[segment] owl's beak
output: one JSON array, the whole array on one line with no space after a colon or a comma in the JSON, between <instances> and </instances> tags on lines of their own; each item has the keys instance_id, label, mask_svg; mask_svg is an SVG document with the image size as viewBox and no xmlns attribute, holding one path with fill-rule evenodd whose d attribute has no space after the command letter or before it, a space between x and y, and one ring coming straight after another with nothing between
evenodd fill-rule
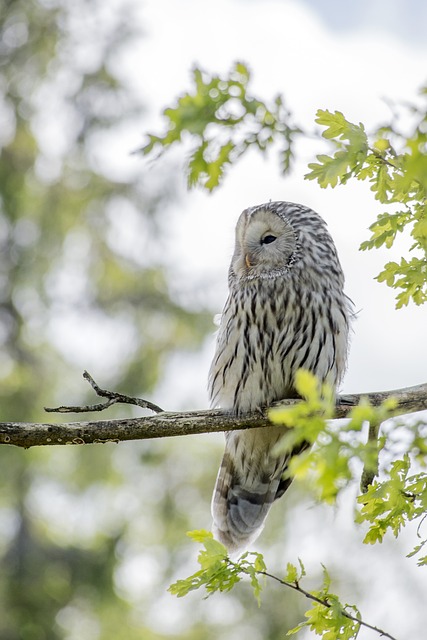
<instances>
[{"instance_id":1,"label":"owl's beak","mask_svg":"<svg viewBox=\"0 0 427 640\"><path fill-rule=\"evenodd\" d=\"M249 254L246 254L245 257L245 263L248 269L252 268L251 267L251 264L249 258Z\"/></svg>"}]
</instances>

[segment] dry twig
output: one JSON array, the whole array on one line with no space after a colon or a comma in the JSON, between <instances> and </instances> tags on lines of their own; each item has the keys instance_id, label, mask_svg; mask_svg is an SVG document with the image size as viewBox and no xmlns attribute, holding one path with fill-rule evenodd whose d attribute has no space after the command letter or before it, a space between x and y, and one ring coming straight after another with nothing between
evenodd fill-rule
<instances>
[{"instance_id":1,"label":"dry twig","mask_svg":"<svg viewBox=\"0 0 427 640\"><path fill-rule=\"evenodd\" d=\"M98 396L107 398L107 402L83 406L61 406L53 408L47 407L44 408L46 412L67 413L81 413L86 412L101 411L115 404L120 403L129 404L143 408L146 408L156 413L160 413L164 410L149 401L102 389L88 372L84 370L83 376L90 384Z\"/></svg>"}]
</instances>

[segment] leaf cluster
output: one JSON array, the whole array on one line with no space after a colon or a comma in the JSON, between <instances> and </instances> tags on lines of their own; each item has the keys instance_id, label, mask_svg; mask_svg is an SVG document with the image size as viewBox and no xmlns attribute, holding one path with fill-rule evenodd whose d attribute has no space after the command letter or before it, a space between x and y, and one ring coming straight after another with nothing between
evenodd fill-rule
<instances>
[{"instance_id":1,"label":"leaf cluster","mask_svg":"<svg viewBox=\"0 0 427 640\"><path fill-rule=\"evenodd\" d=\"M315 590L310 592L313 602L312 607L305 612L305 620L292 629L288 631L287 636L293 635L306 628L308 628L324 640L351 640L357 638L361 624L361 618L360 613L355 605L342 604L338 596L330 591L331 579L325 567L323 567L323 584L319 590ZM290 580L295 583L298 587L300 582ZM292 569L296 568L291 565Z\"/></svg>"},{"instance_id":2,"label":"leaf cluster","mask_svg":"<svg viewBox=\"0 0 427 640\"><path fill-rule=\"evenodd\" d=\"M276 448L277 455L287 453L292 456L288 467L287 476L307 483L323 502L334 503L340 491L354 481L358 466L354 462L358 460L363 466L361 486L363 493L357 499L356 522L370 524L363 543L370 544L381 542L389 529L396 538L405 525L414 521L418 522L417 534L420 541L407 557L418 555L427 543L427 539L420 534L427 512L427 475L423 469L415 474L412 470L415 463L425 469L427 448L425 424L405 425L405 437L401 437L399 458L391 462L389 468L383 470L381 480L373 480L378 474L378 457L381 450L392 452L397 425L396 421L378 437L379 427L391 417L396 407L396 401L389 399L376 408L364 401L350 412L348 421L338 427L330 420L333 415L333 395L328 385L320 385L311 373L300 369L296 377L296 388L303 401L293 406L275 409L270 412L272 422L285 425L288 429ZM367 424L371 425L367 442L363 442L362 435ZM300 453L293 455L305 441L311 446ZM427 555L418 558L418 565L427 564Z\"/></svg>"},{"instance_id":3,"label":"leaf cluster","mask_svg":"<svg viewBox=\"0 0 427 640\"><path fill-rule=\"evenodd\" d=\"M316 122L324 128L322 136L334 145L335 151L331 154L317 155L317 161L308 165L311 170L305 178L316 181L323 188L344 184L351 178L368 181L377 200L383 204L392 206L394 210L381 213L370 227L371 237L360 245L360 250L383 247L391 248L398 234L406 231L412 239L410 251L416 254L409 259L402 256L400 262L389 261L376 279L399 291L396 298L398 308L407 305L411 299L417 306L427 301L427 163L426 142L427 108L419 111L413 107L409 111L419 114L410 135L401 134L393 124L380 127L368 137L362 124L350 123L340 111L318 110Z\"/></svg>"},{"instance_id":4,"label":"leaf cluster","mask_svg":"<svg viewBox=\"0 0 427 640\"><path fill-rule=\"evenodd\" d=\"M270 104L256 97L249 92L250 72L244 63L236 62L227 76L210 74L195 67L192 72L193 88L178 99L175 106L165 109L163 114L167 121L167 132L161 136L150 134L147 143L141 150L145 156L156 150L159 155L169 147L187 137L191 139L193 147L188 163L188 183L190 187L199 185L211 191L218 186L228 165L232 164L250 148L255 147L263 152L276 141L280 142L280 164L284 172L288 171L292 158L292 142L300 130L289 122L290 116L279 94Z\"/></svg>"},{"instance_id":5,"label":"leaf cluster","mask_svg":"<svg viewBox=\"0 0 427 640\"><path fill-rule=\"evenodd\" d=\"M186 533L192 540L202 543L203 547L198 556L198 562L201 568L188 578L179 580L168 588L173 595L180 597L186 596L190 591L204 587L208 596L216 592L230 591L243 577L249 575L254 594L259 604L262 586L258 577L266 568L262 555L254 552L243 554L237 563L231 561L226 548L223 544L213 538L213 534L205 530L197 530ZM248 560L252 557L253 561Z\"/></svg>"},{"instance_id":6,"label":"leaf cluster","mask_svg":"<svg viewBox=\"0 0 427 640\"><path fill-rule=\"evenodd\" d=\"M287 632L288 636L296 634L306 627L325 640L355 640L362 625L377 631L381 635L392 638L389 634L363 621L356 606L342 603L337 595L330 591L331 580L325 567L323 567L323 582L319 590L308 591L300 585L306 574L305 568L300 558L298 567L288 561L283 579L268 572L262 554L253 552L245 552L236 562L230 559L224 546L213 538L212 532L200 530L187 533L195 541L201 543L203 547L198 556L199 570L185 579L180 579L169 587L170 592L179 597L186 596L189 592L204 587L208 597L217 592L229 591L235 584L248 577L259 606L260 604L260 595L266 579L270 578L281 585L300 593L312 601L312 606L305 614L305 620Z\"/></svg>"},{"instance_id":7,"label":"leaf cluster","mask_svg":"<svg viewBox=\"0 0 427 640\"><path fill-rule=\"evenodd\" d=\"M387 531L391 530L396 538L407 522L414 521L419 521L417 533L420 541L408 555L410 557L418 555L427 543L427 538L421 538L420 531L427 514L427 476L424 472L410 474L411 466L410 456L406 454L402 459L397 460L392 463L388 478L380 482L374 482L368 489L366 493L358 498L361 508L357 518L359 522L369 523L369 529L363 542L370 544L382 541ZM427 565L427 554L418 558L418 566Z\"/></svg>"},{"instance_id":8,"label":"leaf cluster","mask_svg":"<svg viewBox=\"0 0 427 640\"><path fill-rule=\"evenodd\" d=\"M295 387L303 401L291 407L284 407L271 410L270 419L275 423L289 427L275 449L277 454L289 453L292 457L287 472L288 476L306 482L313 488L321 500L334 503L340 491L348 485L355 475L354 460L359 459L366 470L375 471L378 463L378 447L383 446L384 442L378 443L376 438L363 442L362 432L366 424L380 424L390 416L397 403L392 400L388 400L378 407L374 407L366 401L350 411L348 422L338 426L332 421L335 403L333 391L327 384L320 385L315 376L308 371L299 370L295 379ZM304 442L311 445L297 455L291 454L300 449Z\"/></svg>"}]
</instances>

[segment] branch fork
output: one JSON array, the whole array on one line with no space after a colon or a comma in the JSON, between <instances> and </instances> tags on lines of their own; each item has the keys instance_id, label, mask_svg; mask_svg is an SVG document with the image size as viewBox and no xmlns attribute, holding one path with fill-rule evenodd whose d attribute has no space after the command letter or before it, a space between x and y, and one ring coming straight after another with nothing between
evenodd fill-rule
<instances>
[{"instance_id":1,"label":"branch fork","mask_svg":"<svg viewBox=\"0 0 427 640\"><path fill-rule=\"evenodd\" d=\"M83 406L61 406L53 408L49 407L44 408L46 412L67 413L77 413L101 411L115 404L120 403L129 404L143 408L146 408L156 413L161 413L164 411L160 407L148 401L103 389L98 385L90 374L85 370L83 373L83 378L88 381L98 396L101 397L107 398L107 402Z\"/></svg>"}]
</instances>

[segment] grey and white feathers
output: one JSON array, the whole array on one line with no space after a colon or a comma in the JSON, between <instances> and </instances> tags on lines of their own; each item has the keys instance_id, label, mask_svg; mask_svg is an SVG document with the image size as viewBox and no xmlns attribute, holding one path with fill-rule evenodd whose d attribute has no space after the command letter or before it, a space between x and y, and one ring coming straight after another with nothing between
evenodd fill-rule
<instances>
[{"instance_id":1,"label":"grey and white feathers","mask_svg":"<svg viewBox=\"0 0 427 640\"><path fill-rule=\"evenodd\" d=\"M343 292L344 277L333 241L322 218L310 208L288 202L272 202L247 209L240 215L236 228L235 248L229 271L229 295L222 314L215 353L209 375L209 390L211 405L241 415L269 405L274 401L295 396L294 381L296 371L301 368L311 371L322 381L327 381L335 387L340 383L346 366L351 310L349 300ZM226 436L226 446L212 500L213 529L216 536L233 553L243 550L258 537L273 501L282 495L292 480L282 478L290 457L276 457L271 452L283 432L277 426L268 428L229 432Z\"/></svg>"}]
</instances>

